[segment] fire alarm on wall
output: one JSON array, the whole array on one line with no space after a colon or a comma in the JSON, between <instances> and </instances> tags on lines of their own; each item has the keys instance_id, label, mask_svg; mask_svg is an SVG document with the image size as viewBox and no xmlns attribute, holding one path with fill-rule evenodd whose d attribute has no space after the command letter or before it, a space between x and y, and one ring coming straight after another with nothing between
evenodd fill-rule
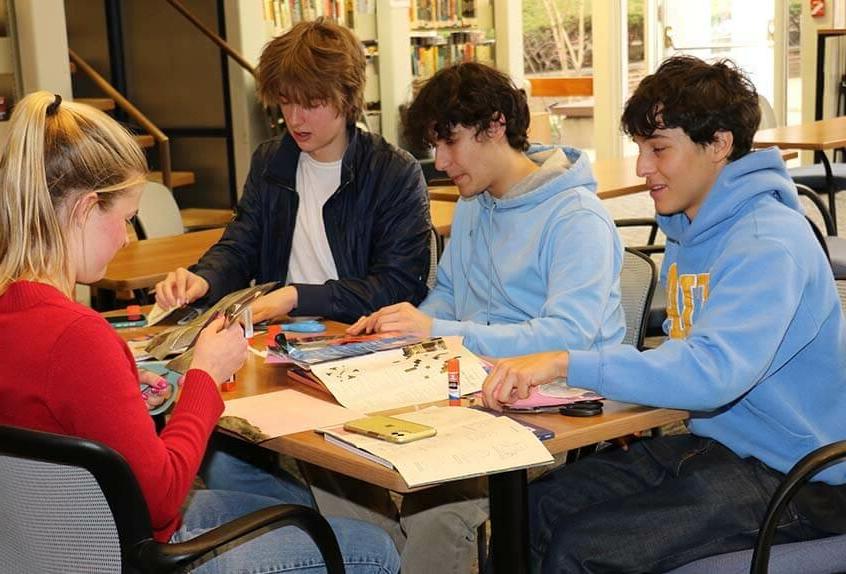
<instances>
[{"instance_id":1,"label":"fire alarm on wall","mask_svg":"<svg viewBox=\"0 0 846 574\"><path fill-rule=\"evenodd\" d=\"M825 0L810 0L810 15L813 17L821 17L825 16Z\"/></svg>"}]
</instances>

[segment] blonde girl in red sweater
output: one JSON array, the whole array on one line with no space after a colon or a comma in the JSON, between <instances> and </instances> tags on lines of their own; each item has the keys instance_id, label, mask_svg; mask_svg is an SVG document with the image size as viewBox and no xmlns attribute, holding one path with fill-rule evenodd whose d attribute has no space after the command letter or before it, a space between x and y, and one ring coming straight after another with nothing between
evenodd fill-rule
<instances>
[{"instance_id":1,"label":"blonde girl in red sweater","mask_svg":"<svg viewBox=\"0 0 846 574\"><path fill-rule=\"evenodd\" d=\"M0 154L0 397L0 423L86 438L102 442L119 452L129 463L145 496L157 540L181 541L256 509L286 501L239 492L190 489L210 436L224 407L217 387L244 363L248 347L239 325L224 329L222 318L212 322L200 335L178 404L162 433L158 436L139 391L139 376L129 349L100 315L72 299L75 283L92 283L102 277L111 258L128 241L126 227L137 211L147 171L145 157L129 133L108 116L89 106L67 102L52 93L36 92L19 101L11 118L8 141ZM196 572L285 572L322 566L320 555L304 534L290 527L277 529L204 563ZM333 520L349 572L385 573L397 571L397 553L386 533L355 521Z\"/></svg>"}]
</instances>

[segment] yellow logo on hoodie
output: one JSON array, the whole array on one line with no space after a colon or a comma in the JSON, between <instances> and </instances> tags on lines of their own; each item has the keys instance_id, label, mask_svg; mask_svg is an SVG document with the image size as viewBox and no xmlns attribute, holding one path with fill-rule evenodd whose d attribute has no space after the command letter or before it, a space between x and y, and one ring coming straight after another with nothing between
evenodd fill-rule
<instances>
[{"instance_id":1,"label":"yellow logo on hoodie","mask_svg":"<svg viewBox=\"0 0 846 574\"><path fill-rule=\"evenodd\" d=\"M669 268L667 275L667 315L670 322L669 337L675 339L686 338L691 327L692 327L695 310L702 307L709 297L710 273L690 274L678 275L677 264L673 263Z\"/></svg>"}]
</instances>

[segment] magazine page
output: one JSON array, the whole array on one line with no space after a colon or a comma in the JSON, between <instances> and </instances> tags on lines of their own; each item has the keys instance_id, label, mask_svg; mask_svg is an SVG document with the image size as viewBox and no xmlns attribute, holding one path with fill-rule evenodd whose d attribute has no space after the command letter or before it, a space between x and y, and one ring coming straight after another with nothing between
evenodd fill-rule
<instances>
[{"instance_id":1,"label":"magazine page","mask_svg":"<svg viewBox=\"0 0 846 574\"><path fill-rule=\"evenodd\" d=\"M445 361L455 358L459 359L460 369L460 391L462 395L474 393L480 391L487 374L483 361L462 346L460 337L444 337L367 355L312 365L310 370L329 390L341 405L362 412L373 412L411 405L448 399L448 380Z\"/></svg>"}]
</instances>

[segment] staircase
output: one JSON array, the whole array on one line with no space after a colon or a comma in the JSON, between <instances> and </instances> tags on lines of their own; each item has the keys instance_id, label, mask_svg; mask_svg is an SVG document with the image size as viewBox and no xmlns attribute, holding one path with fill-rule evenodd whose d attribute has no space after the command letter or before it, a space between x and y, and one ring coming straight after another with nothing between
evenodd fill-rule
<instances>
[{"instance_id":1,"label":"staircase","mask_svg":"<svg viewBox=\"0 0 846 574\"><path fill-rule=\"evenodd\" d=\"M233 211L224 209L188 208L180 210L185 231L193 231L225 226L232 219ZM170 189L174 189L193 185L196 181L194 173L190 171L171 171ZM76 98L75 102L86 104L106 112L113 112L117 107L114 100L109 98ZM139 134L134 137L141 148L146 149L153 148L156 144L154 136L147 134ZM163 183L163 175L161 171L151 171L148 175L148 180Z\"/></svg>"}]
</instances>

